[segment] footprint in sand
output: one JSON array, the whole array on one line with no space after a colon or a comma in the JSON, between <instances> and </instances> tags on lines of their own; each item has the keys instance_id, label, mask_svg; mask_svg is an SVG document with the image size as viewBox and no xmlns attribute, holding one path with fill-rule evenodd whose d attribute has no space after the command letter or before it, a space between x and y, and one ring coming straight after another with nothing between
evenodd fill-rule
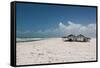
<instances>
[{"instance_id":1,"label":"footprint in sand","mask_svg":"<svg viewBox=\"0 0 100 68\"><path fill-rule=\"evenodd\" d=\"M39 56L44 55L43 53L38 53Z\"/></svg>"}]
</instances>

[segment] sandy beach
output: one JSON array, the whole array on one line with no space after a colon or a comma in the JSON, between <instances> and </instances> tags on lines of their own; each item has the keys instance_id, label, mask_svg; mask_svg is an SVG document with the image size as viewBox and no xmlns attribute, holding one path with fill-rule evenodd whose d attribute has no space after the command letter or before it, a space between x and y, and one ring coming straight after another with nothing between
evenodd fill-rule
<instances>
[{"instance_id":1,"label":"sandy beach","mask_svg":"<svg viewBox=\"0 0 100 68\"><path fill-rule=\"evenodd\" d=\"M86 61L92 61L96 60L96 39L94 38L91 39L90 42L65 42L61 39L63 38L51 38L47 39L38 41L24 42L16 43L16 48L17 52L16 50L17 57L16 55L17 59L16 58L17 65L22 65L37 64L53 63L73 62Z\"/></svg>"}]
</instances>

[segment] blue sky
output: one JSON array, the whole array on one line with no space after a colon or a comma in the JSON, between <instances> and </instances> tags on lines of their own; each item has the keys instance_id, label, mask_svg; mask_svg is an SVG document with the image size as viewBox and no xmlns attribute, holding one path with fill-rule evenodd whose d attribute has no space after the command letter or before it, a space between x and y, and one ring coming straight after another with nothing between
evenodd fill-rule
<instances>
[{"instance_id":1,"label":"blue sky","mask_svg":"<svg viewBox=\"0 0 100 68\"><path fill-rule=\"evenodd\" d=\"M17 30L16 28L17 33L17 37L55 37L62 36L72 33L79 31L79 33L82 33L87 35L91 34L91 30L87 30L88 31L90 31L90 33L88 33L86 31L86 29L92 28L93 27L92 31L93 29L93 35L90 36L94 36L96 31L95 32L96 16L96 8L90 7L86 7L70 6L65 6L53 5L37 4L20 3L17 3L16 6L16 22ZM82 30L84 27L85 29L85 31L81 32L82 31L76 30L78 29ZM64 26L65 28L62 27Z\"/></svg>"}]
</instances>

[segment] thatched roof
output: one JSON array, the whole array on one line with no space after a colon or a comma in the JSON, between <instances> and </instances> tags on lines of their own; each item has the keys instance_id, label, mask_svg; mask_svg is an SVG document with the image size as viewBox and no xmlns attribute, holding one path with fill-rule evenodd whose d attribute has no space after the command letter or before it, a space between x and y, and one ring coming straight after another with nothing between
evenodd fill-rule
<instances>
[{"instance_id":1,"label":"thatched roof","mask_svg":"<svg viewBox=\"0 0 100 68\"><path fill-rule=\"evenodd\" d=\"M85 38L85 36L81 34L76 37L81 37Z\"/></svg>"},{"instance_id":2,"label":"thatched roof","mask_svg":"<svg viewBox=\"0 0 100 68\"><path fill-rule=\"evenodd\" d=\"M67 38L70 37L75 37L75 35L71 34L67 36Z\"/></svg>"}]
</instances>

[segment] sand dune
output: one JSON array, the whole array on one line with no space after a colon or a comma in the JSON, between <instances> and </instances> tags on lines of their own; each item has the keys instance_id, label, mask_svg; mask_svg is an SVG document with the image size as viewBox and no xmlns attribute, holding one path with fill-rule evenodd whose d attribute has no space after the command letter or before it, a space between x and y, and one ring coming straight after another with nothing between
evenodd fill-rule
<instances>
[{"instance_id":1,"label":"sand dune","mask_svg":"<svg viewBox=\"0 0 100 68\"><path fill-rule=\"evenodd\" d=\"M18 43L17 44L16 46L17 50L17 65L23 65L34 64L38 64L53 63L69 62L89 61L97 60L96 59L96 39L94 39L94 38L89 41L91 42L65 42L61 39L63 38L51 38L49 39L37 41L26 42Z\"/></svg>"}]
</instances>

